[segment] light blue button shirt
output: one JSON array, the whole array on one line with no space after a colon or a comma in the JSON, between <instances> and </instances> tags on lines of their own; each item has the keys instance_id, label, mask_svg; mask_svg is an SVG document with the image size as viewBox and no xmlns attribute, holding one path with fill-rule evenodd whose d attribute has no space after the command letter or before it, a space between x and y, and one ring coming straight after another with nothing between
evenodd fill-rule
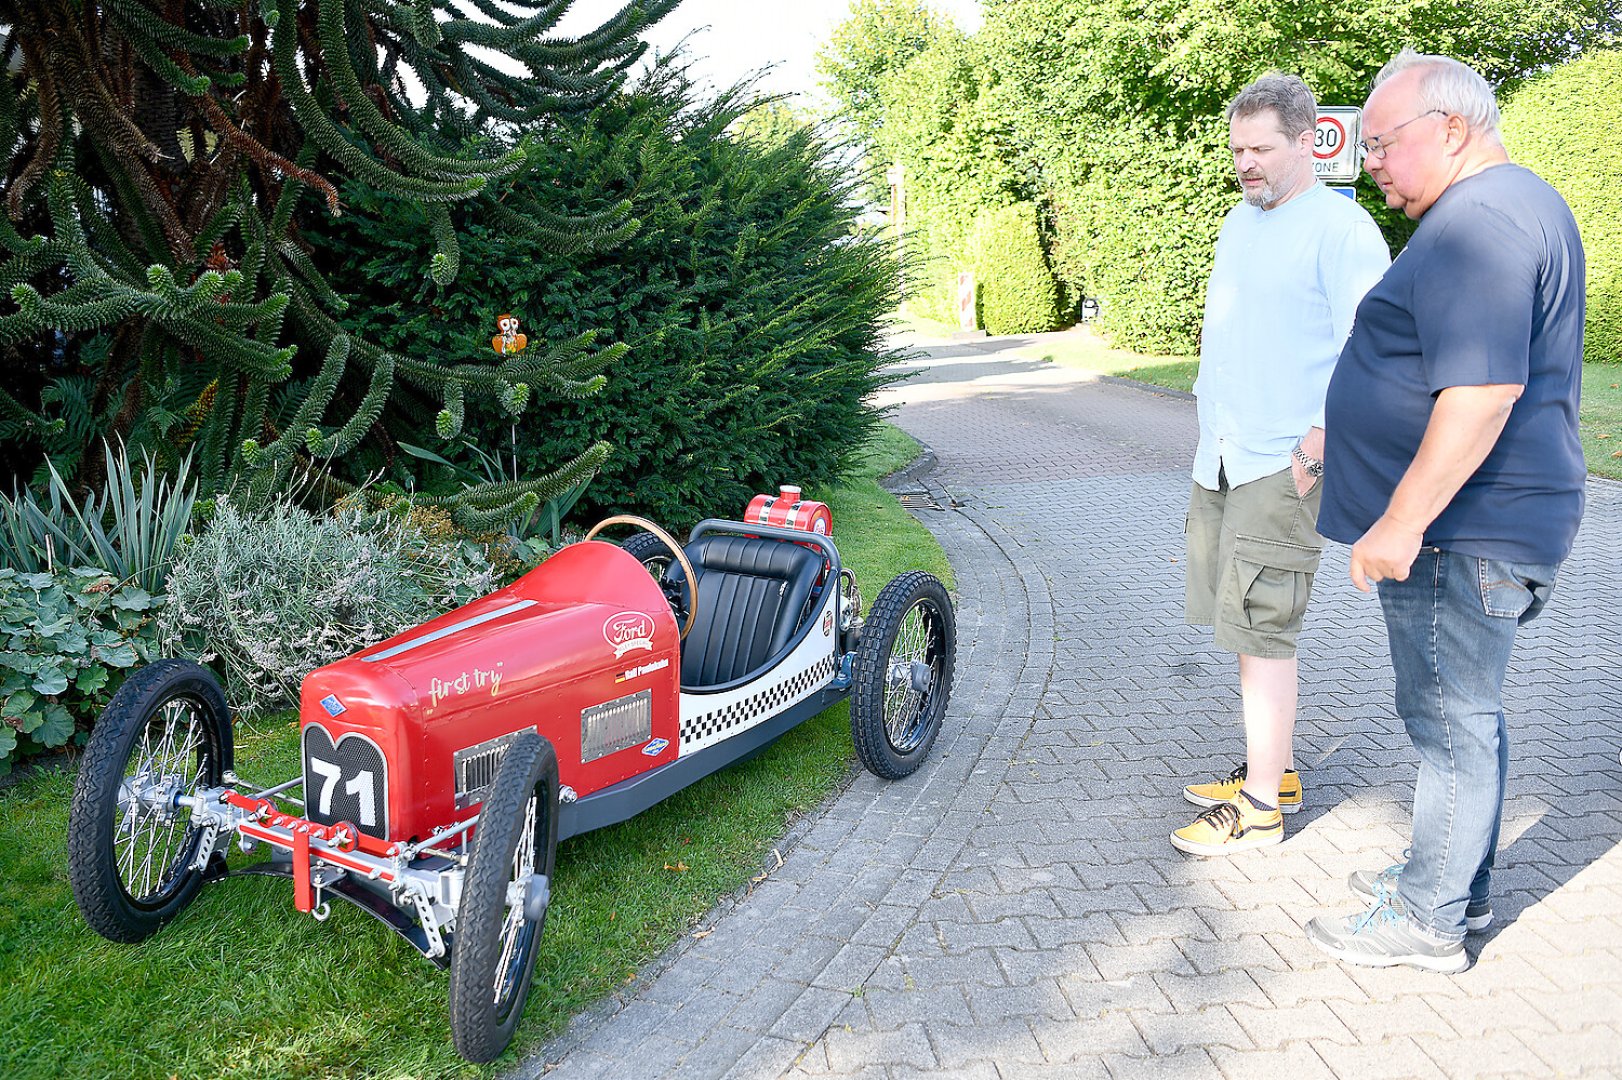
<instances>
[{"instance_id":1,"label":"light blue button shirt","mask_svg":"<svg viewBox=\"0 0 1622 1080\"><path fill-rule=\"evenodd\" d=\"M1209 490L1218 490L1220 471L1231 488L1288 468L1291 451L1311 426L1322 426L1326 389L1362 297L1381 278L1391 259L1382 235L1365 209L1320 184L1268 211L1243 202L1229 211L1220 233L1206 296L1199 373L1193 388L1198 400L1200 439L1193 466L1193 480Z\"/></svg>"}]
</instances>

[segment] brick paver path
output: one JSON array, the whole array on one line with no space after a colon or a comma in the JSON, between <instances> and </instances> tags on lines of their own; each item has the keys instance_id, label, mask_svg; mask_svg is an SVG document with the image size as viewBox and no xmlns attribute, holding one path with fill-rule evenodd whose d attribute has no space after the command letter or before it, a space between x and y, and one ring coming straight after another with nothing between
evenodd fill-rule
<instances>
[{"instance_id":1,"label":"brick paver path","mask_svg":"<svg viewBox=\"0 0 1622 1080\"><path fill-rule=\"evenodd\" d=\"M633 996L582 1019L517 1074L568 1077L1290 1077L1622 1076L1622 484L1591 482L1584 528L1548 611L1521 635L1507 693L1514 762L1495 884L1495 926L1468 942L1475 965L1459 977L1339 966L1308 945L1300 928L1310 917L1354 910L1345 875L1392 862L1404 847L1416 761L1396 718L1378 604L1346 584L1344 548L1328 552L1302 643L1303 690L1297 752L1307 796L1282 846L1223 860L1195 860L1171 850L1164 835L1191 818L1180 785L1226 771L1242 753L1234 663L1181 621L1182 519L1196 425L1192 401L1000 354L997 340L931 349L921 376L892 392L898 422L940 457L926 484L952 510L919 512L949 553L959 580L959 669L951 713L934 757L914 778L888 785L864 774L797 833L769 879L711 915L709 935L674 949Z\"/></svg>"}]
</instances>

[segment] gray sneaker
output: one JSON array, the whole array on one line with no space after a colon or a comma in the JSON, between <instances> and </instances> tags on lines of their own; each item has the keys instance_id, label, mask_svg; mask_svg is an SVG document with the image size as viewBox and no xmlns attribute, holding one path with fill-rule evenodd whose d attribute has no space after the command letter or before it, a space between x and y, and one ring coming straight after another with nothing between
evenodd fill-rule
<instances>
[{"instance_id":1,"label":"gray sneaker","mask_svg":"<svg viewBox=\"0 0 1622 1080\"><path fill-rule=\"evenodd\" d=\"M1377 898L1368 910L1352 916L1311 919L1306 928L1307 937L1319 949L1340 960L1365 966L1382 967L1404 965L1445 974L1455 974L1468 968L1469 960L1462 941L1442 942L1416 929L1406 914L1399 897L1388 894Z\"/></svg>"},{"instance_id":2,"label":"gray sneaker","mask_svg":"<svg viewBox=\"0 0 1622 1080\"><path fill-rule=\"evenodd\" d=\"M1372 902L1378 898L1380 889L1384 889L1392 895L1396 893L1398 877L1405 864L1397 863L1379 872L1355 871L1346 880L1353 893ZM1494 920L1490 901L1477 902L1471 901L1467 906L1465 916L1466 932L1476 933L1486 930Z\"/></svg>"}]
</instances>

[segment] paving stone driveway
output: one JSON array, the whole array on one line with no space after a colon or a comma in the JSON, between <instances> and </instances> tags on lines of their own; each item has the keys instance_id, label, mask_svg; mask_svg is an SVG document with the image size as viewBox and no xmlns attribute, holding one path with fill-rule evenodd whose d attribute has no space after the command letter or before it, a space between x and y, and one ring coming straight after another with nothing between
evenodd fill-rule
<instances>
[{"instance_id":1,"label":"paving stone driveway","mask_svg":"<svg viewBox=\"0 0 1622 1080\"><path fill-rule=\"evenodd\" d=\"M784 862L763 883L712 912L709 935L674 948L632 995L583 1018L514 1075L752 1077L1325 1077L1622 1076L1622 484L1591 482L1587 518L1549 610L1522 634L1507 690L1514 759L1493 900L1499 922L1469 942L1474 966L1458 977L1341 967L1304 941L1306 919L1356 907L1343 882L1350 870L1386 866L1404 847L1416 762L1395 715L1378 604L1347 585L1345 549L1330 549L1302 640L1303 691L1297 753L1307 797L1282 846L1223 860L1190 859L1170 849L1164 835L1191 816L1178 791L1187 780L1226 771L1242 751L1232 661L1181 624L1182 518L1196 426L1192 401L1013 357L995 340L931 348L919 376L891 392L899 423L939 455L925 483L947 510L918 512L946 548L958 576L959 666L952 711L933 759L913 778L889 785L863 774L789 840Z\"/></svg>"}]
</instances>

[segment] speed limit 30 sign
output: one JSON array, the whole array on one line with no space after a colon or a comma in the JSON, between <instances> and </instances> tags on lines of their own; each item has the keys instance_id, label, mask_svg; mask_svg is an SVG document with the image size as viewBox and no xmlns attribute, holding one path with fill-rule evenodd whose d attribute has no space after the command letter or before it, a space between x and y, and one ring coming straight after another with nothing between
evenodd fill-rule
<instances>
[{"instance_id":1,"label":"speed limit 30 sign","mask_svg":"<svg viewBox=\"0 0 1622 1080\"><path fill-rule=\"evenodd\" d=\"M1316 178L1327 183L1350 183L1356 180L1359 167L1357 144L1360 137L1361 110L1354 106L1325 106L1318 108L1313 147L1313 162Z\"/></svg>"}]
</instances>

